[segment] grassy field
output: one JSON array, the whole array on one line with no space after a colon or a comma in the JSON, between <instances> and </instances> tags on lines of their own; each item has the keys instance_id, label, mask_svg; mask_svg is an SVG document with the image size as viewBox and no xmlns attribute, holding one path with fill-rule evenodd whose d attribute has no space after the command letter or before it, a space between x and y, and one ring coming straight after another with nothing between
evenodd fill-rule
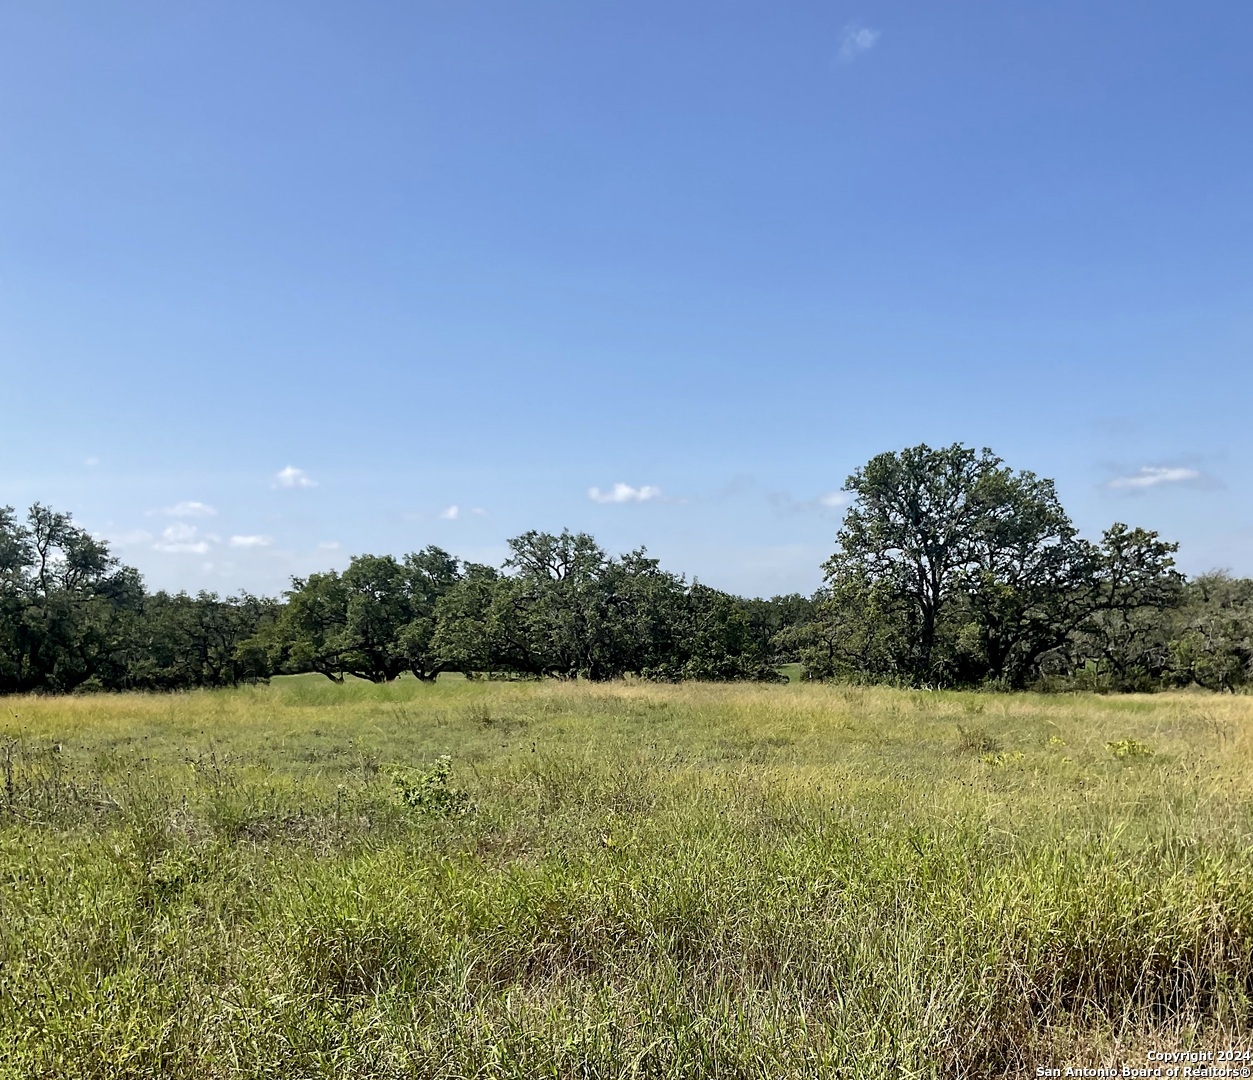
<instances>
[{"instance_id":1,"label":"grassy field","mask_svg":"<svg viewBox=\"0 0 1253 1080\"><path fill-rule=\"evenodd\" d=\"M296 679L230 693L0 699L0 1075L19 1077L742 1077L1019 1075L1040 1066L1144 1064L1146 1051L1253 1047L1253 699L1198 695L1107 697L925 693L814 686L603 685L404 681L385 687Z\"/></svg>"}]
</instances>

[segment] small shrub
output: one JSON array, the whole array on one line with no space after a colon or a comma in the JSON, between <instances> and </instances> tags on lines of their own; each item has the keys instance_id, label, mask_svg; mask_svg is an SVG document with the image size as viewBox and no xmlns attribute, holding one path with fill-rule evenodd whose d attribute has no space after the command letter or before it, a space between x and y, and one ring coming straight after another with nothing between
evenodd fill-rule
<instances>
[{"instance_id":1,"label":"small shrub","mask_svg":"<svg viewBox=\"0 0 1253 1080\"><path fill-rule=\"evenodd\" d=\"M1132 738L1125 738L1120 740L1106 743L1106 747L1116 758L1123 760L1149 757L1155 752L1146 744Z\"/></svg>"},{"instance_id":2,"label":"small shrub","mask_svg":"<svg viewBox=\"0 0 1253 1080\"><path fill-rule=\"evenodd\" d=\"M490 707L486 702L476 701L466 708L464 715L469 722L478 724L487 727L492 727L498 720L493 715Z\"/></svg>"},{"instance_id":3,"label":"small shrub","mask_svg":"<svg viewBox=\"0 0 1253 1080\"><path fill-rule=\"evenodd\" d=\"M1025 759L1025 754L1020 751L1010 751L1008 752L1000 752L986 753L980 756L980 760L985 764L996 767L1019 762Z\"/></svg>"},{"instance_id":4,"label":"small shrub","mask_svg":"<svg viewBox=\"0 0 1253 1080\"><path fill-rule=\"evenodd\" d=\"M983 728L977 727L965 728L959 725L957 729L958 733L958 745L961 752L982 755L994 754L1000 751L1001 747L1000 741Z\"/></svg>"},{"instance_id":5,"label":"small shrub","mask_svg":"<svg viewBox=\"0 0 1253 1080\"><path fill-rule=\"evenodd\" d=\"M449 783L452 767L449 755L441 755L429 770L414 777L400 771L394 772L392 778L402 801L411 808L432 816L444 817L465 815L473 809L469 795L466 791L451 787Z\"/></svg>"}]
</instances>

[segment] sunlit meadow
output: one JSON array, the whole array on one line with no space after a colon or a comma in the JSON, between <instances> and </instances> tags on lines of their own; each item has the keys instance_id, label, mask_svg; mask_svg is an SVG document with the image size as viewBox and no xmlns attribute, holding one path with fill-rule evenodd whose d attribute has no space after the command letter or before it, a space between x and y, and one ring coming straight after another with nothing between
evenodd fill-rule
<instances>
[{"instance_id":1,"label":"sunlit meadow","mask_svg":"<svg viewBox=\"0 0 1253 1080\"><path fill-rule=\"evenodd\" d=\"M1253 698L1204 694L1108 697L933 693L811 685L750 686L451 681L340 686L305 676L250 689L185 694L7 698L0 707L0 1073L16 1077L743 1077L1016 1075L1042 1065L1144 1062L1147 1050L1253 1046Z\"/></svg>"}]
</instances>

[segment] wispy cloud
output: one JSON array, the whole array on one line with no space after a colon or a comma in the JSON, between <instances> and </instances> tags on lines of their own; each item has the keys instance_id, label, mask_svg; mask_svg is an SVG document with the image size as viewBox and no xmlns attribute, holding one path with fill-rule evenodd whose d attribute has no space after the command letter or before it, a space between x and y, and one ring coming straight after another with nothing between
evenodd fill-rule
<instances>
[{"instance_id":1,"label":"wispy cloud","mask_svg":"<svg viewBox=\"0 0 1253 1080\"><path fill-rule=\"evenodd\" d=\"M278 472L274 479L273 488L312 488L317 486L317 481L313 480L305 470L289 465Z\"/></svg>"},{"instance_id":2,"label":"wispy cloud","mask_svg":"<svg viewBox=\"0 0 1253 1080\"><path fill-rule=\"evenodd\" d=\"M97 467L100 463L100 457L93 455L84 459L84 465L88 467Z\"/></svg>"},{"instance_id":3,"label":"wispy cloud","mask_svg":"<svg viewBox=\"0 0 1253 1080\"><path fill-rule=\"evenodd\" d=\"M317 547L319 550L332 551L338 550L341 546L338 541L323 541L318 543Z\"/></svg>"},{"instance_id":4,"label":"wispy cloud","mask_svg":"<svg viewBox=\"0 0 1253 1080\"><path fill-rule=\"evenodd\" d=\"M170 507L164 508L158 512L164 516L180 517L209 517L217 515L216 508L202 502L191 500L181 501Z\"/></svg>"},{"instance_id":5,"label":"wispy cloud","mask_svg":"<svg viewBox=\"0 0 1253 1080\"><path fill-rule=\"evenodd\" d=\"M604 491L595 486L589 488L587 494L592 501L602 504L616 504L645 502L660 497L662 493L661 488L653 485L645 485L638 487L619 482L614 484L610 490Z\"/></svg>"},{"instance_id":6,"label":"wispy cloud","mask_svg":"<svg viewBox=\"0 0 1253 1080\"><path fill-rule=\"evenodd\" d=\"M235 535L230 537L229 543L232 548L249 549L267 547L273 543L273 538L263 535Z\"/></svg>"},{"instance_id":7,"label":"wispy cloud","mask_svg":"<svg viewBox=\"0 0 1253 1080\"><path fill-rule=\"evenodd\" d=\"M153 539L152 534L145 529L133 529L120 532L103 534L102 538L112 545L123 546L131 546L150 543Z\"/></svg>"},{"instance_id":8,"label":"wispy cloud","mask_svg":"<svg viewBox=\"0 0 1253 1080\"><path fill-rule=\"evenodd\" d=\"M850 23L845 26L841 35L841 42L837 61L842 64L850 63L873 48L881 36L881 32L857 23Z\"/></svg>"},{"instance_id":9,"label":"wispy cloud","mask_svg":"<svg viewBox=\"0 0 1253 1080\"><path fill-rule=\"evenodd\" d=\"M840 490L828 492L814 498L799 500L792 497L789 493L780 491L768 492L766 497L778 512L785 514L821 512L828 510L838 510L848 505L853 498L850 493Z\"/></svg>"},{"instance_id":10,"label":"wispy cloud","mask_svg":"<svg viewBox=\"0 0 1253 1080\"><path fill-rule=\"evenodd\" d=\"M216 543L218 538L210 534L201 535L196 527L182 522L178 522L164 529L159 540L153 546L154 550L169 553L186 553L203 555L209 551L211 544Z\"/></svg>"},{"instance_id":11,"label":"wispy cloud","mask_svg":"<svg viewBox=\"0 0 1253 1080\"><path fill-rule=\"evenodd\" d=\"M1204 480L1204 474L1197 469L1179 466L1170 467L1162 466L1143 466L1134 474L1117 477L1107 482L1108 488L1131 490L1143 490L1169 484L1195 484Z\"/></svg>"},{"instance_id":12,"label":"wispy cloud","mask_svg":"<svg viewBox=\"0 0 1253 1080\"><path fill-rule=\"evenodd\" d=\"M456 520L461 514L460 508L456 503L448 506L439 513L439 518L443 520Z\"/></svg>"},{"instance_id":13,"label":"wispy cloud","mask_svg":"<svg viewBox=\"0 0 1253 1080\"><path fill-rule=\"evenodd\" d=\"M183 523L177 523L167 527L162 533L162 539L167 542L179 542L191 540L197 536L199 530L194 526Z\"/></svg>"}]
</instances>

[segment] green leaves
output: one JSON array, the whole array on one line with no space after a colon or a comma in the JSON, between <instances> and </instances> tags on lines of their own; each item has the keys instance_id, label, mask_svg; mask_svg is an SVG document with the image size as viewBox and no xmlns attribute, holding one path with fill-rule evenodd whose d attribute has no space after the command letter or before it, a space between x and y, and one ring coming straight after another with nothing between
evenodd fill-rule
<instances>
[{"instance_id":1,"label":"green leaves","mask_svg":"<svg viewBox=\"0 0 1253 1080\"><path fill-rule=\"evenodd\" d=\"M1185 587L1170 645L1172 681L1184 685L1194 683L1211 690L1232 691L1253 680L1253 580L1232 578L1222 572L1200 576Z\"/></svg>"},{"instance_id":2,"label":"green leaves","mask_svg":"<svg viewBox=\"0 0 1253 1080\"><path fill-rule=\"evenodd\" d=\"M1059 501L1052 481L1007 468L989 449L978 452L958 444L938 450L922 445L878 455L848 478L844 488L856 496L837 536L839 547L825 565L828 589L820 604L820 625L805 656L817 672L926 685L985 683L1019 689L1038 675L1043 657L1067 656L1071 667L1095 651L1124 683L1133 671L1163 672L1164 641L1153 643L1151 628L1162 628L1161 612L1177 603L1182 579L1173 568L1174 546L1149 531L1118 524L1108 530L1099 546L1080 539Z\"/></svg>"},{"instance_id":3,"label":"green leaves","mask_svg":"<svg viewBox=\"0 0 1253 1080\"><path fill-rule=\"evenodd\" d=\"M1120 760L1131 760L1151 757L1154 753L1153 749L1143 742L1130 738L1124 738L1119 740L1107 742L1104 746L1112 753L1114 757Z\"/></svg>"},{"instance_id":4,"label":"green leaves","mask_svg":"<svg viewBox=\"0 0 1253 1080\"><path fill-rule=\"evenodd\" d=\"M1030 663L1067 631L1061 624L1059 597L1084 555L1073 528L1057 500L1053 484L1028 472L1014 474L990 449L977 452L958 444L937 451L924 444L895 453L880 454L848 478L844 488L857 496L837 536L839 548L825 566L834 606L855 624L858 606L871 613L873 621L854 631L879 667L918 683L964 681L978 668L985 678L1019 680ZM961 628L972 623L978 656L970 656L971 635Z\"/></svg>"},{"instance_id":5,"label":"green leaves","mask_svg":"<svg viewBox=\"0 0 1253 1080\"><path fill-rule=\"evenodd\" d=\"M256 643L268 650L277 669L318 672L340 682L347 673L373 682L389 682L407 670L427 682L447 666L434 649L436 607L442 597L456 586L464 573L458 560L433 545L400 561L391 556L362 555L354 557L342 575L334 571L294 580L277 626Z\"/></svg>"},{"instance_id":6,"label":"green leaves","mask_svg":"<svg viewBox=\"0 0 1253 1080\"><path fill-rule=\"evenodd\" d=\"M143 601L143 585L137 572L120 564L109 552L107 545L74 525L70 516L37 503L31 507L23 524L10 507L0 508L0 692L40 690L71 691L92 681L99 686L124 685L125 642Z\"/></svg>"},{"instance_id":7,"label":"green leaves","mask_svg":"<svg viewBox=\"0 0 1253 1080\"><path fill-rule=\"evenodd\" d=\"M449 667L469 672L488 672L537 677L582 678L598 681L633 674L662 679L729 679L777 677L769 664L771 631L761 613L744 601L666 572L642 549L617 557L610 557L589 534L529 532L509 541L511 555L502 572L475 566L438 602L432 648Z\"/></svg>"},{"instance_id":8,"label":"green leaves","mask_svg":"<svg viewBox=\"0 0 1253 1080\"><path fill-rule=\"evenodd\" d=\"M451 758L447 755L441 755L431 767L415 776L402 771L393 771L392 780L402 802L411 808L434 817L460 816L471 812L473 808L469 795L466 791L452 787L450 783L452 769Z\"/></svg>"}]
</instances>

